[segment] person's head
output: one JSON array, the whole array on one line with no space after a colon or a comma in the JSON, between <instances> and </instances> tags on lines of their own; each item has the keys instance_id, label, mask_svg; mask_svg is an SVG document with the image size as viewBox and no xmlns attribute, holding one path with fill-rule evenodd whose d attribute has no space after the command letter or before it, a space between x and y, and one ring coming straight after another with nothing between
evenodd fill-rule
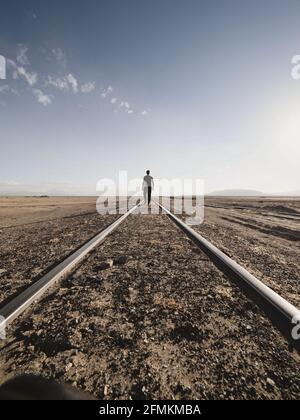
<instances>
[{"instance_id":1,"label":"person's head","mask_svg":"<svg viewBox=\"0 0 300 420\"><path fill-rule=\"evenodd\" d=\"M150 175L150 170L147 170L146 173L148 175Z\"/></svg>"}]
</instances>

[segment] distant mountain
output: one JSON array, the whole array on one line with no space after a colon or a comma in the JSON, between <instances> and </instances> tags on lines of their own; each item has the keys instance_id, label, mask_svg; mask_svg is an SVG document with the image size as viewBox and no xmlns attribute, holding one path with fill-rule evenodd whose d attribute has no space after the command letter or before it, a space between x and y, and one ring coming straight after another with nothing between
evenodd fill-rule
<instances>
[{"instance_id":1,"label":"distant mountain","mask_svg":"<svg viewBox=\"0 0 300 420\"><path fill-rule=\"evenodd\" d=\"M208 194L206 195L211 196L231 196L238 197L243 196L250 197L248 196L255 197L259 196L263 196L267 195L263 193L263 192L255 190L239 189L227 189L225 190L215 191Z\"/></svg>"}]
</instances>

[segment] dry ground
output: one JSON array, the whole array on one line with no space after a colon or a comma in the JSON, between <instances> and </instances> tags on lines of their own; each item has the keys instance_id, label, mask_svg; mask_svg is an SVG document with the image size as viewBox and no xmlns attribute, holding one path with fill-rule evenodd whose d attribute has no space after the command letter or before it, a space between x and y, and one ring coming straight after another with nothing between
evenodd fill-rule
<instances>
[{"instance_id":1,"label":"dry ground","mask_svg":"<svg viewBox=\"0 0 300 420\"><path fill-rule=\"evenodd\" d=\"M204 223L195 229L218 247L285 298L300 308L300 285L299 281L300 265L300 198L288 199L284 198L278 199L241 199L231 198L223 199L219 198L206 200L205 216Z\"/></svg>"},{"instance_id":2,"label":"dry ground","mask_svg":"<svg viewBox=\"0 0 300 420\"><path fill-rule=\"evenodd\" d=\"M97 397L110 399L119 398L265 398L300 399L299 353L289 351L288 343L260 310L230 279L225 276L164 216L133 215L83 262L74 273L50 291L34 308L30 309L13 324L0 352L0 376L2 381L23 372L43 375L88 391ZM295 303L299 302L297 279L299 272L298 219L299 201L272 201L225 199L209 199L207 206L205 223L197 229L207 238ZM78 231L84 231L89 223L81 223L81 216L70 219ZM44 224L43 228L51 237L54 226ZM25 264L25 272L29 275L31 256ZM102 261L109 261L109 268L102 270ZM20 239L15 230L15 248ZM28 234L29 248L33 245ZM98 225L97 218L90 223ZM6 269L12 269L8 261ZM22 266L20 257L17 263Z\"/></svg>"},{"instance_id":3,"label":"dry ground","mask_svg":"<svg viewBox=\"0 0 300 420\"><path fill-rule=\"evenodd\" d=\"M38 198L26 197L24 198L0 198L0 232L1 236L0 251L0 302L5 300L42 275L44 270L52 264L57 263L75 249L114 220L116 216L101 216L96 213L95 198L66 198L62 197L56 198Z\"/></svg>"}]
</instances>

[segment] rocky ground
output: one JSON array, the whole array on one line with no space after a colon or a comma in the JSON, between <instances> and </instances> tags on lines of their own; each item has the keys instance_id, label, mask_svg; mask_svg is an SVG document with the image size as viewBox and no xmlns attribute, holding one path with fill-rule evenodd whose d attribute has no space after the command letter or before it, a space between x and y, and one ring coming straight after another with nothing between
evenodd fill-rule
<instances>
[{"instance_id":1,"label":"rocky ground","mask_svg":"<svg viewBox=\"0 0 300 420\"><path fill-rule=\"evenodd\" d=\"M60 201L59 205L55 199L33 199L26 198L12 201L0 199L0 231L1 235L0 252L0 303L40 277L49 266L58 262L95 234L114 220L116 216L97 215L95 207L95 199L91 201L68 200Z\"/></svg>"},{"instance_id":2,"label":"rocky ground","mask_svg":"<svg viewBox=\"0 0 300 420\"><path fill-rule=\"evenodd\" d=\"M261 398L296 399L300 398L299 353L289 351L288 344L264 313L228 278L224 275L164 216L133 215L128 219L67 278L54 288L36 305L19 318L10 328L9 334L0 351L0 375L1 381L21 373L32 373L49 377L87 391L98 398L114 399L119 398L170 398L180 399L193 398L214 399ZM272 269L280 266L279 261L270 267L266 255L273 255L275 247L271 239L269 243L262 232L249 238L252 229L221 219L228 216L222 207L219 215L214 208L207 211L208 220L199 229L244 264L251 267L248 242L254 247L259 245L263 255L257 262L257 273L264 274L264 279L278 283L277 271L272 275ZM291 242L291 259L297 268L297 241L281 238L286 250L282 261L288 261L288 245L285 241ZM283 285L293 277L289 275L281 280ZM251 269L256 270L256 262ZM289 289L281 285L284 291Z\"/></svg>"},{"instance_id":3,"label":"rocky ground","mask_svg":"<svg viewBox=\"0 0 300 420\"><path fill-rule=\"evenodd\" d=\"M300 309L300 285L299 281L300 263L300 199L248 199L220 198L206 200L205 217L203 224L194 229L201 234L269 286Z\"/></svg>"}]
</instances>

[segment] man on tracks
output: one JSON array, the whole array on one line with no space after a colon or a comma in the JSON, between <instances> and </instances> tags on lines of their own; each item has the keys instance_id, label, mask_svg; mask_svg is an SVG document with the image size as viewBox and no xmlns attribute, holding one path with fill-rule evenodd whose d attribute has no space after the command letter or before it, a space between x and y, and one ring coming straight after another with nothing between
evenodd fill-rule
<instances>
[{"instance_id":1,"label":"man on tracks","mask_svg":"<svg viewBox=\"0 0 300 420\"><path fill-rule=\"evenodd\" d=\"M143 189L145 204L149 204L147 205L150 206L152 197L152 193L154 189L154 182L153 178L150 174L150 172L151 171L147 170L146 175L143 180Z\"/></svg>"}]
</instances>

